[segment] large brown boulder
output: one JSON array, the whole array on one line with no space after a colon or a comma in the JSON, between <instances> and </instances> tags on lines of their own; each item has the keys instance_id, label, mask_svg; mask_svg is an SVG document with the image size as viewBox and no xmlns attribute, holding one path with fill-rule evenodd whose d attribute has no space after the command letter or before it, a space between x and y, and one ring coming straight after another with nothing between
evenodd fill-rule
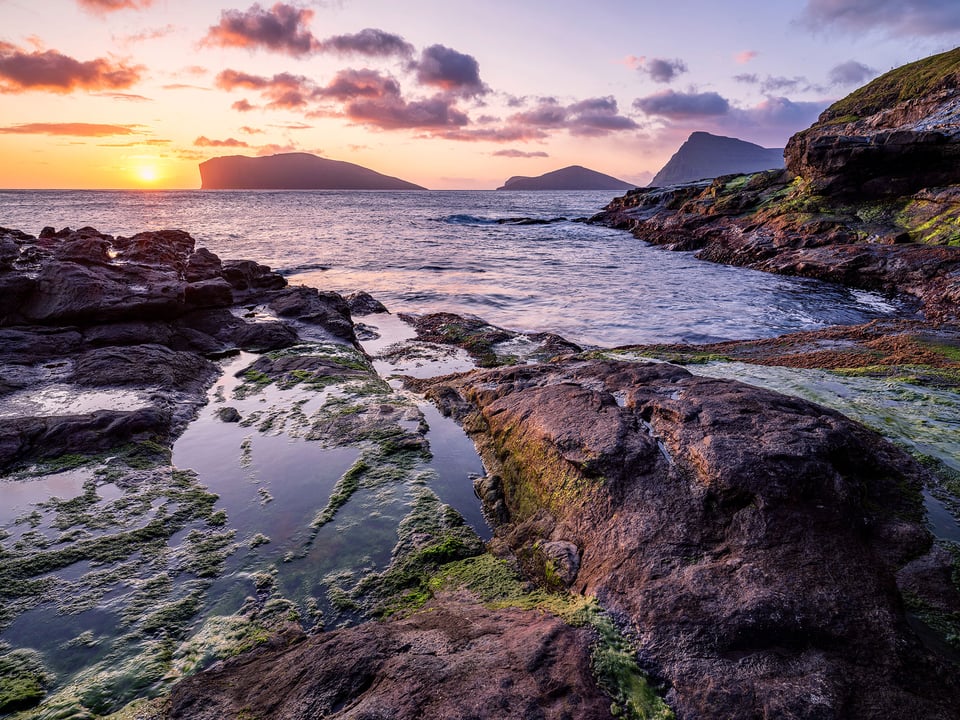
<instances>
[{"instance_id":1,"label":"large brown boulder","mask_svg":"<svg viewBox=\"0 0 960 720\"><path fill-rule=\"evenodd\" d=\"M673 365L581 360L485 371L438 381L429 393L444 410L458 417L477 442L491 476L479 486L486 501L501 501L494 548L515 554L527 571L547 584L567 583L578 592L594 595L635 632L641 665L670 687L667 700L681 718L893 718L909 706L912 718L950 718L960 704L960 685L944 661L927 651L907 624L895 572L930 547L920 492L924 471L906 454L845 417L812 404L739 383L696 377ZM571 545L579 551L579 568L569 560Z\"/></svg>"},{"instance_id":2,"label":"large brown boulder","mask_svg":"<svg viewBox=\"0 0 960 720\"><path fill-rule=\"evenodd\" d=\"M599 690L590 672L591 630L571 627L554 616L537 611L513 609L489 610L465 594L444 593L422 612L400 621L369 622L354 628L323 633L288 648L279 642L245 654L179 683L172 691L169 718L207 720L248 716L276 720L310 720L314 718L416 720L424 718L535 718L545 720L610 718L610 699Z\"/></svg>"}]
</instances>

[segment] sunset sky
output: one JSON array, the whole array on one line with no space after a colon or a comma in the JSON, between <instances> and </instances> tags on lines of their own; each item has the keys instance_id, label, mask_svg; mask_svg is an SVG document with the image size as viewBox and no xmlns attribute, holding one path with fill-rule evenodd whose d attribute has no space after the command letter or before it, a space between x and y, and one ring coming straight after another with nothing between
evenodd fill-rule
<instances>
[{"instance_id":1,"label":"sunset sky","mask_svg":"<svg viewBox=\"0 0 960 720\"><path fill-rule=\"evenodd\" d=\"M199 188L198 162L219 155L304 151L355 163L435 189L495 188L511 175L534 175L578 163L637 184L646 184L692 130L705 130L774 147L811 122L832 101L890 68L960 45L959 0L679 0L664 2L625 0L566 1L313 0L253 3L248 0L0 0L0 188Z\"/></svg>"}]
</instances>

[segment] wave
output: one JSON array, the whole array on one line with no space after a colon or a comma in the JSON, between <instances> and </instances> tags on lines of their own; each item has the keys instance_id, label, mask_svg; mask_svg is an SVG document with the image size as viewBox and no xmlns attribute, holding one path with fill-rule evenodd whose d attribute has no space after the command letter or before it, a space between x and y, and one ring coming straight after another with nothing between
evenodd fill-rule
<instances>
[{"instance_id":1,"label":"wave","mask_svg":"<svg viewBox=\"0 0 960 720\"><path fill-rule=\"evenodd\" d=\"M307 272L324 271L330 270L332 266L314 263L308 263L285 268L280 268L275 271L283 276L289 276Z\"/></svg>"},{"instance_id":2,"label":"wave","mask_svg":"<svg viewBox=\"0 0 960 720\"><path fill-rule=\"evenodd\" d=\"M569 221L566 217L539 218L533 217L515 217L493 218L482 217L466 214L455 214L436 219L437 222L458 225L514 225L518 226L533 225L544 225Z\"/></svg>"}]
</instances>

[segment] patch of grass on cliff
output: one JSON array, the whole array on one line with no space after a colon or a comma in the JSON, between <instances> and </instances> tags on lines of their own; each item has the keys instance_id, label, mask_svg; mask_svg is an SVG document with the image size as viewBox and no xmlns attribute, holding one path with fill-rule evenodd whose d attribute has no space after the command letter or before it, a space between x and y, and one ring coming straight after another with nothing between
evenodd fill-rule
<instances>
[{"instance_id":1,"label":"patch of grass on cliff","mask_svg":"<svg viewBox=\"0 0 960 720\"><path fill-rule=\"evenodd\" d=\"M913 99L951 83L956 84L960 71L960 47L947 52L932 56L897 68L883 75L830 106L820 118L824 124L848 116L859 118L868 116L907 100Z\"/></svg>"}]
</instances>

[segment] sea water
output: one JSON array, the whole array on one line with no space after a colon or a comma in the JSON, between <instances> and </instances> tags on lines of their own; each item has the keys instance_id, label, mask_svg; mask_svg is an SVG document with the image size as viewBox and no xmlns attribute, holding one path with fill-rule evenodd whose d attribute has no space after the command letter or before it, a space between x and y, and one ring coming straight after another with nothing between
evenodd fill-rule
<instances>
[{"instance_id":1,"label":"sea water","mask_svg":"<svg viewBox=\"0 0 960 720\"><path fill-rule=\"evenodd\" d=\"M477 315L494 324L522 331L552 331L580 344L597 345L662 342L699 342L764 337L839 324L854 324L898 312L898 303L880 295L806 279L785 277L698 261L693 255L651 247L625 232L576 221L599 212L615 193L605 192L408 191L404 192L275 191L1 191L0 226L37 234L44 226L80 228L87 225L114 235L166 228L181 228L222 258L251 258L287 275L290 281L345 293L361 289L370 292L392 310L419 313L445 311Z\"/></svg>"}]
</instances>

